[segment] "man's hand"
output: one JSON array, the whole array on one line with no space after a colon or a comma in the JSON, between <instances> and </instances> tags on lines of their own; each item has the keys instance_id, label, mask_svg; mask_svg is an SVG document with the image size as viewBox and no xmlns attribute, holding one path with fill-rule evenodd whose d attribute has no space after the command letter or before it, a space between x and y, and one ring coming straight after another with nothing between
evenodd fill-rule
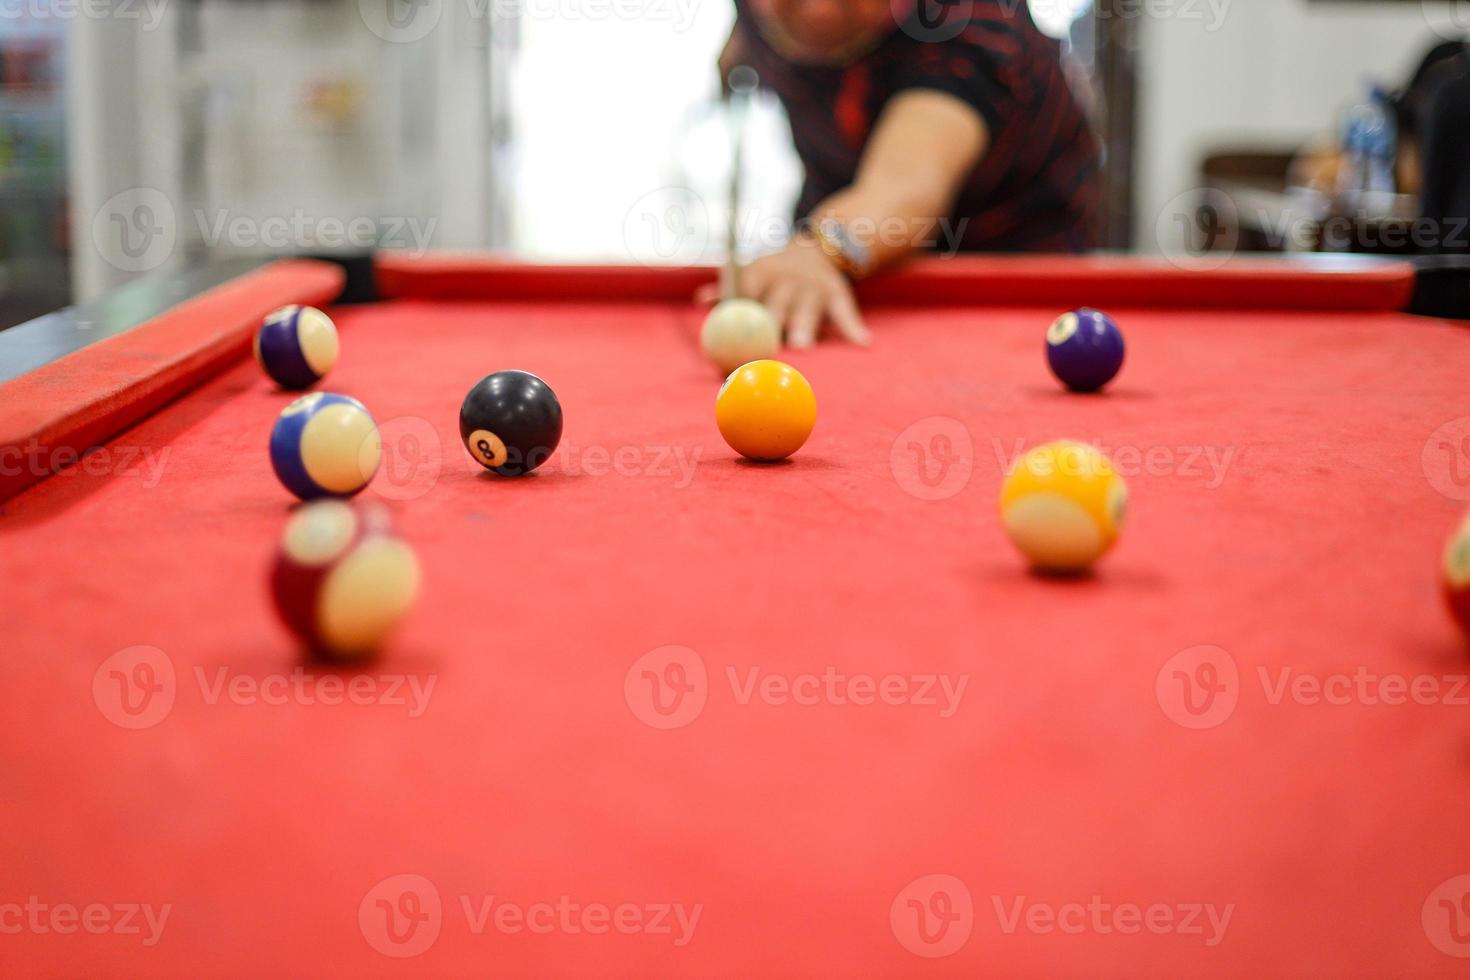
<instances>
[{"instance_id":1,"label":"man's hand","mask_svg":"<svg viewBox=\"0 0 1470 980\"><path fill-rule=\"evenodd\" d=\"M859 312L850 283L822 252L818 245L807 236L798 236L781 251L761 258L741 270L739 278L741 295L762 302L782 327L787 343L794 348L806 348L813 345L824 322L829 323L839 335L856 344L867 346L871 336ZM701 301L710 302L719 299L718 288L712 286L700 291Z\"/></svg>"}]
</instances>

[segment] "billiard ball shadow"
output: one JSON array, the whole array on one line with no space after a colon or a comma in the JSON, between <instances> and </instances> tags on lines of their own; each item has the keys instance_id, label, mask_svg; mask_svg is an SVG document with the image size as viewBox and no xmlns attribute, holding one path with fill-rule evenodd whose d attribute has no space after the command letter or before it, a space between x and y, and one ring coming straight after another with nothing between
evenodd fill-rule
<instances>
[{"instance_id":1,"label":"billiard ball shadow","mask_svg":"<svg viewBox=\"0 0 1470 980\"><path fill-rule=\"evenodd\" d=\"M1073 570L1047 569L1032 567L1027 570L1028 576L1034 579L1061 585L1092 583L1100 578L1095 567Z\"/></svg>"},{"instance_id":2,"label":"billiard ball shadow","mask_svg":"<svg viewBox=\"0 0 1470 980\"><path fill-rule=\"evenodd\" d=\"M828 470L842 469L840 465L824 457L812 455L799 455L771 461L755 460L738 456L728 460L728 463L740 468L756 470L774 470L779 471L791 469Z\"/></svg>"},{"instance_id":3,"label":"billiard ball shadow","mask_svg":"<svg viewBox=\"0 0 1470 980\"><path fill-rule=\"evenodd\" d=\"M353 675L372 671L385 661L380 652L370 655L346 656L335 654L328 650L304 644L296 648L299 664L304 670L317 675L328 674Z\"/></svg>"},{"instance_id":4,"label":"billiard ball shadow","mask_svg":"<svg viewBox=\"0 0 1470 980\"><path fill-rule=\"evenodd\" d=\"M985 571L989 577L1011 583L1021 580L1039 583L1043 588L1066 589L1114 588L1155 591L1166 587L1167 579L1149 571L1109 566L1106 562L1079 571L1067 572L1040 569L999 560L986 566Z\"/></svg>"},{"instance_id":5,"label":"billiard ball shadow","mask_svg":"<svg viewBox=\"0 0 1470 980\"><path fill-rule=\"evenodd\" d=\"M367 656L341 656L326 650L307 645L297 646L298 662L304 671L319 676L332 674L347 676L376 672L385 662L385 657L380 653Z\"/></svg>"},{"instance_id":6,"label":"billiard ball shadow","mask_svg":"<svg viewBox=\"0 0 1470 980\"><path fill-rule=\"evenodd\" d=\"M1433 669L1444 673L1463 672L1465 663L1470 653L1470 642L1457 636L1440 638L1426 639L1422 644L1416 644L1417 651L1426 664L1432 665ZM1449 630L1453 633L1453 625Z\"/></svg>"},{"instance_id":7,"label":"billiard ball shadow","mask_svg":"<svg viewBox=\"0 0 1470 980\"><path fill-rule=\"evenodd\" d=\"M1117 388L1110 386L1091 392L1075 391L1058 386L1037 384L1027 386L1022 390L1028 395L1056 400L1074 399L1134 401L1146 401L1153 400L1155 395L1151 392L1125 386Z\"/></svg>"},{"instance_id":8,"label":"billiard ball shadow","mask_svg":"<svg viewBox=\"0 0 1470 980\"><path fill-rule=\"evenodd\" d=\"M419 672L436 672L442 670L442 662L419 651L401 648L391 640L384 648L368 655L341 655L306 645L295 646L297 663L303 671L316 676L335 675L347 677L365 674L369 675L389 672L397 674Z\"/></svg>"},{"instance_id":9,"label":"billiard ball shadow","mask_svg":"<svg viewBox=\"0 0 1470 980\"><path fill-rule=\"evenodd\" d=\"M284 634L280 643L230 645L208 664L197 668L210 673L225 668L239 674L255 677L274 676L297 669L313 676L337 675L342 676L419 673L441 673L444 668L444 660L420 648L406 646L391 637L381 650L369 655L341 656L318 650Z\"/></svg>"},{"instance_id":10,"label":"billiard ball shadow","mask_svg":"<svg viewBox=\"0 0 1470 980\"><path fill-rule=\"evenodd\" d=\"M386 510L391 514L397 515L394 503L381 496L369 494L366 487L361 491L347 496L325 495L307 500L292 498L284 503L287 515L294 515L314 504L332 501L342 502L354 506L368 505Z\"/></svg>"},{"instance_id":11,"label":"billiard ball shadow","mask_svg":"<svg viewBox=\"0 0 1470 980\"><path fill-rule=\"evenodd\" d=\"M474 488L474 493L517 492L534 492L538 489L549 491L564 484L567 479L575 480L580 478L581 474L569 474L553 466L545 466L529 473L516 476L503 476L476 465L472 472L466 467L451 474L447 467L441 478L441 485L469 486Z\"/></svg>"},{"instance_id":12,"label":"billiard ball shadow","mask_svg":"<svg viewBox=\"0 0 1470 980\"><path fill-rule=\"evenodd\" d=\"M484 483L491 484L531 485L538 481L545 479L547 475L538 470L514 476L508 476L499 474L487 469L483 469L474 475L474 479Z\"/></svg>"},{"instance_id":13,"label":"billiard ball shadow","mask_svg":"<svg viewBox=\"0 0 1470 980\"><path fill-rule=\"evenodd\" d=\"M298 499L283 489L284 498L254 500L246 502L239 510L231 513L248 513L279 521L283 516L289 519L312 504L335 500L351 504L371 502L382 504L383 500L369 498L362 494L345 497L324 496L308 500Z\"/></svg>"}]
</instances>

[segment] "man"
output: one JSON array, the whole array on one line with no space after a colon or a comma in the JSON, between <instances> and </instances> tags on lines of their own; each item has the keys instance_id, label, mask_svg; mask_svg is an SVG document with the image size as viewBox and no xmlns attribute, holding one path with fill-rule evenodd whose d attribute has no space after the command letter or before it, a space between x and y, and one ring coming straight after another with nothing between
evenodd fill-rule
<instances>
[{"instance_id":1,"label":"man","mask_svg":"<svg viewBox=\"0 0 1470 980\"><path fill-rule=\"evenodd\" d=\"M1063 72L1058 45L1039 31L1021 0L962 0L942 6L938 0L736 0L737 21L720 66L750 65L785 105L807 177L796 215L803 229L783 250L754 262L743 276L742 290L766 304L797 348L811 345L825 321L852 342L866 343L868 336L849 283L947 236L944 244L973 252L1082 251L1093 244L1098 203L1098 145Z\"/></svg>"}]
</instances>

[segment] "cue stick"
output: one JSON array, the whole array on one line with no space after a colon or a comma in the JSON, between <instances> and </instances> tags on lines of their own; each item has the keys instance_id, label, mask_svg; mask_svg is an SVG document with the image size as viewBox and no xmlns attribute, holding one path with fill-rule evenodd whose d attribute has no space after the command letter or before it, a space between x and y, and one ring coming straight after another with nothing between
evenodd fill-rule
<instances>
[{"instance_id":1,"label":"cue stick","mask_svg":"<svg viewBox=\"0 0 1470 980\"><path fill-rule=\"evenodd\" d=\"M739 237L739 208L741 197L744 137L746 118L758 81L755 71L747 66L742 65L732 69L728 77L730 106L732 161L727 203L728 214L726 243L727 251L721 277L721 298L727 300L739 296L740 270L738 255Z\"/></svg>"}]
</instances>

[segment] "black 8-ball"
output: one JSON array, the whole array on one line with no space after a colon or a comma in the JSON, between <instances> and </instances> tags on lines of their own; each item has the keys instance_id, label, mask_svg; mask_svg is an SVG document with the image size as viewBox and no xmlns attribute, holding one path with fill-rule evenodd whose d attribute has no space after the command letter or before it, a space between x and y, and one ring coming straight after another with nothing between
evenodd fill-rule
<instances>
[{"instance_id":1,"label":"black 8-ball","mask_svg":"<svg viewBox=\"0 0 1470 980\"><path fill-rule=\"evenodd\" d=\"M487 469L504 476L519 476L530 472L545 462L556 449L562 433L563 419L559 401L549 386L535 375L519 370L505 370L490 374L475 385L464 399L460 412L460 431L463 442L473 458Z\"/></svg>"}]
</instances>

